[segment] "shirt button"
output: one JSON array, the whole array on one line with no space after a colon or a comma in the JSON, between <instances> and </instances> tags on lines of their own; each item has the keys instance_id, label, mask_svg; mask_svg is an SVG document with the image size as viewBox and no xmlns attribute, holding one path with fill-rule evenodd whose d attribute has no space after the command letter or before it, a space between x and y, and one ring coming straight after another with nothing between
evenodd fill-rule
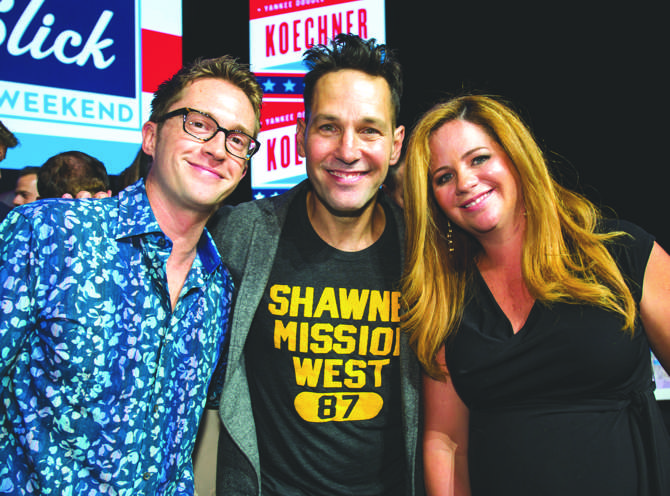
<instances>
[{"instance_id":1,"label":"shirt button","mask_svg":"<svg viewBox=\"0 0 670 496\"><path fill-rule=\"evenodd\" d=\"M152 474L149 472L145 472L142 476L145 481L147 481L151 478Z\"/></svg>"}]
</instances>

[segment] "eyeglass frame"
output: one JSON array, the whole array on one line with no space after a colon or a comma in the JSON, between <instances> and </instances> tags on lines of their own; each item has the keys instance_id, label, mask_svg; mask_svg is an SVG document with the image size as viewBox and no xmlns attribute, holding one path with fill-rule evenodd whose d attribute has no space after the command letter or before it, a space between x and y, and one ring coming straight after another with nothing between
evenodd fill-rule
<instances>
[{"instance_id":1,"label":"eyeglass frame","mask_svg":"<svg viewBox=\"0 0 670 496\"><path fill-rule=\"evenodd\" d=\"M163 122L170 118L180 115L183 115L182 127L185 133L199 141L204 143L211 140L220 132L224 132L224 145L227 152L233 156L247 161L260 150L261 143L257 140L243 131L237 130L231 130L221 127L218 123L215 118L205 112L195 109L187 107L182 107L169 112L165 114L161 117L156 119L157 123ZM204 139L189 132L186 128L186 119L189 113L194 112L204 116L212 120L217 128L210 138ZM229 133L236 133L241 134L249 138L255 145L254 149L244 157L239 156L232 152L228 149L227 140Z\"/></svg>"}]
</instances>

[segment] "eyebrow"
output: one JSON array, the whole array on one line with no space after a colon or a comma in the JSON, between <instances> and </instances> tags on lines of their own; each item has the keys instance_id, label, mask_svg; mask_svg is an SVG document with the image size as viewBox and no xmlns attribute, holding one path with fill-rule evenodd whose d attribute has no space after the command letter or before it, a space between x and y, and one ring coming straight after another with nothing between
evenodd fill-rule
<instances>
[{"instance_id":1,"label":"eyebrow","mask_svg":"<svg viewBox=\"0 0 670 496\"><path fill-rule=\"evenodd\" d=\"M251 137L254 137L254 131L246 128L245 126L241 125L235 125L235 126L228 128L227 129L231 131L240 131L246 134Z\"/></svg>"},{"instance_id":2,"label":"eyebrow","mask_svg":"<svg viewBox=\"0 0 670 496\"><path fill-rule=\"evenodd\" d=\"M471 149L467 151L460 156L461 161L462 160L480 150L489 149L485 146L478 146L476 147ZM452 166L447 164L445 165L441 165L435 169L434 170L430 169L431 176L438 172L444 169L453 167Z\"/></svg>"},{"instance_id":3,"label":"eyebrow","mask_svg":"<svg viewBox=\"0 0 670 496\"><path fill-rule=\"evenodd\" d=\"M463 159L468 156L473 154L478 151L483 149L487 149L487 147L485 146L478 146L466 152L463 155L462 153L461 159Z\"/></svg>"},{"instance_id":4,"label":"eyebrow","mask_svg":"<svg viewBox=\"0 0 670 496\"><path fill-rule=\"evenodd\" d=\"M249 130L244 125L238 124L234 124L236 125L230 127L226 127L227 130L232 131L240 131L252 137L253 137L253 131ZM219 120L215 118L212 114L206 111L202 110L192 107L185 107L186 108L191 110L196 111L209 117L214 120L219 127L225 127L220 125Z\"/></svg>"},{"instance_id":5,"label":"eyebrow","mask_svg":"<svg viewBox=\"0 0 670 496\"><path fill-rule=\"evenodd\" d=\"M321 114L313 114L311 118L315 121L319 120L324 121L333 122L337 122L341 120L340 118L334 115L326 113ZM384 127L385 121L377 118L371 117L364 117L357 121L362 123L367 124L375 125L379 127Z\"/></svg>"}]
</instances>

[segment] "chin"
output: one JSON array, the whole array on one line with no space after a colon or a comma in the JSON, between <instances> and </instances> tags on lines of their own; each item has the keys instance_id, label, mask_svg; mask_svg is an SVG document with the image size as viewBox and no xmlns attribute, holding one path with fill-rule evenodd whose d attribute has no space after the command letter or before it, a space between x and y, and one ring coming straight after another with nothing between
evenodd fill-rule
<instances>
[{"instance_id":1,"label":"chin","mask_svg":"<svg viewBox=\"0 0 670 496\"><path fill-rule=\"evenodd\" d=\"M333 215L340 217L355 217L361 214L365 207L365 205L355 204L356 205L337 203L332 202L330 203L324 204L325 208Z\"/></svg>"}]
</instances>

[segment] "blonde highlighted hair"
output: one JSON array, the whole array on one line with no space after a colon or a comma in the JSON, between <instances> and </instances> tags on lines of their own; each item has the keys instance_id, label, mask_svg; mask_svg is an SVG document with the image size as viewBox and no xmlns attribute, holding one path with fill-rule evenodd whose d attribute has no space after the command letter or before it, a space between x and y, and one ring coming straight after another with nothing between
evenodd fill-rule
<instances>
[{"instance_id":1,"label":"blonde highlighted hair","mask_svg":"<svg viewBox=\"0 0 670 496\"><path fill-rule=\"evenodd\" d=\"M429 143L430 136L447 122L459 119L479 126L504 149L518 172L527 215L522 257L523 277L532 296L544 304L559 302L591 304L622 315L624 329L633 332L636 315L636 305L619 269L605 244L623 233L597 233L601 213L588 199L559 185L550 174L544 156L532 135L521 119L510 107L491 97L475 95L457 97L433 107L417 123L409 140L404 188L407 251L403 292L405 305L404 328L410 335L410 341L427 373L435 377L443 376L435 360L437 352L448 337L456 331L464 308L468 285L476 268L474 259L481 248L473 238L452 224L452 239L454 251L450 252L446 236L449 221L434 199L430 174L431 153Z\"/></svg>"}]
</instances>

